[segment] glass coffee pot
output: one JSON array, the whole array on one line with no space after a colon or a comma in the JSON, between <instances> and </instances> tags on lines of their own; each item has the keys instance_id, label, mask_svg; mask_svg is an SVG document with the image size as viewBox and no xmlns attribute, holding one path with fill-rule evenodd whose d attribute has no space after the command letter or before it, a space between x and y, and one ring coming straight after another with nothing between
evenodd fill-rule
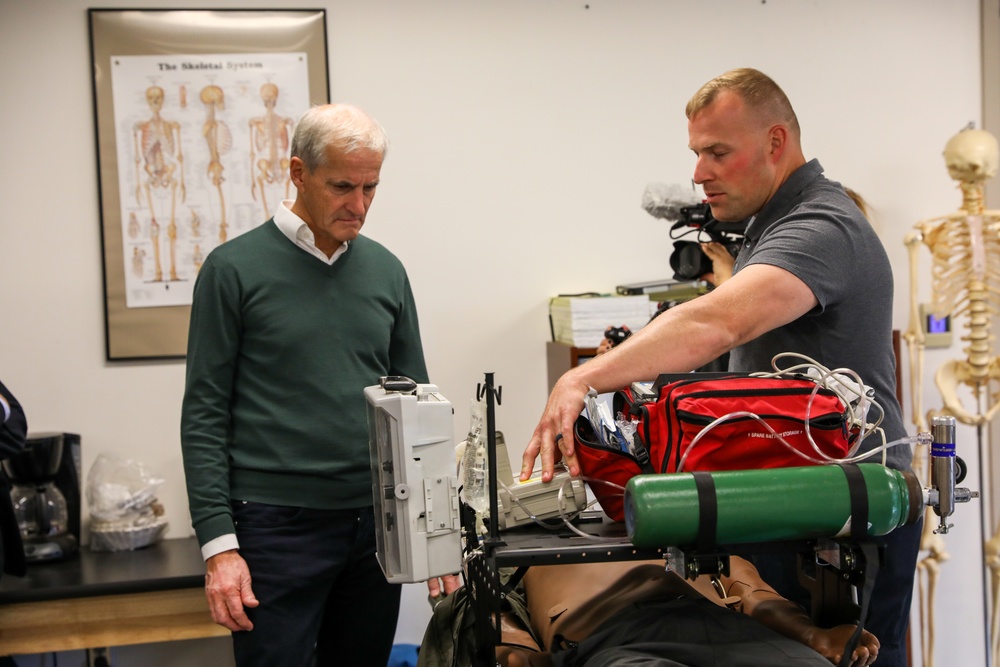
<instances>
[{"instance_id":1,"label":"glass coffee pot","mask_svg":"<svg viewBox=\"0 0 1000 667\"><path fill-rule=\"evenodd\" d=\"M12 481L11 499L24 546L25 555L27 562L63 559L74 554L78 551L77 539L69 530L69 512L66 499L54 481L60 466L64 449L64 434L60 433L31 434L25 450L3 461L3 468Z\"/></svg>"}]
</instances>

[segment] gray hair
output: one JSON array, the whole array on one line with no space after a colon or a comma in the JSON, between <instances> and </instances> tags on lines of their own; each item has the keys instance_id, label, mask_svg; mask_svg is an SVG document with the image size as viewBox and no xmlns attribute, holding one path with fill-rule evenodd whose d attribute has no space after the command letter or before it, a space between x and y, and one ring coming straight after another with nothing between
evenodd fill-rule
<instances>
[{"instance_id":1,"label":"gray hair","mask_svg":"<svg viewBox=\"0 0 1000 667\"><path fill-rule=\"evenodd\" d=\"M368 149L381 154L384 159L388 148L388 139L384 128L373 118L360 108L349 104L330 104L312 107L300 118L292 139L290 156L300 158L307 169L311 172L327 163L327 148L332 146L344 153L350 153L360 149Z\"/></svg>"}]
</instances>

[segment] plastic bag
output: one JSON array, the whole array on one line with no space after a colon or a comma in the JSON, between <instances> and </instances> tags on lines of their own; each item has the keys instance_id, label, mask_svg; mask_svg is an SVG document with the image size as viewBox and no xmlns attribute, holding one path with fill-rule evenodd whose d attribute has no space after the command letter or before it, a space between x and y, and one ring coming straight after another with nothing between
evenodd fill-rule
<instances>
[{"instance_id":1,"label":"plastic bag","mask_svg":"<svg viewBox=\"0 0 1000 667\"><path fill-rule=\"evenodd\" d=\"M87 474L86 497L91 518L90 531L90 548L94 550L119 551L132 550L147 546L161 539L168 526L162 506L157 502L156 493L164 480L154 476L139 462L101 453Z\"/></svg>"}]
</instances>

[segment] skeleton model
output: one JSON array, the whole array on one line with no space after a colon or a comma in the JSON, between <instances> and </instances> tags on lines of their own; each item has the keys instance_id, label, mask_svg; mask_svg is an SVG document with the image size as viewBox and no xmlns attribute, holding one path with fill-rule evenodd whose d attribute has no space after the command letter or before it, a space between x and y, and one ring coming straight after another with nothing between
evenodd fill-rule
<instances>
[{"instance_id":1,"label":"skeleton model","mask_svg":"<svg viewBox=\"0 0 1000 667\"><path fill-rule=\"evenodd\" d=\"M208 147L210 161L207 170L208 176L218 193L220 206L220 216L219 239L221 244L227 240L226 208L224 194L222 188L224 168L220 160L220 156L227 154L232 145L231 134L228 127L223 121L216 119L216 110L225 110L223 90L217 85L208 85L201 90L200 97L206 108L206 118L203 128L203 135Z\"/></svg>"},{"instance_id":2,"label":"skeleton model","mask_svg":"<svg viewBox=\"0 0 1000 667\"><path fill-rule=\"evenodd\" d=\"M162 118L160 114L164 101L164 90L156 85L146 89L146 101L153 115L148 120L136 123L133 129L133 137L135 146L136 196L137 203L142 206L144 193L150 216L150 232L155 262L155 282L163 281L163 275L159 245L160 226L157 220L154 199L158 202L160 193L166 192L170 203L170 216L167 231L170 253L170 281L178 280L176 269L176 231L175 215L178 192L182 201L186 198L183 171L183 160L179 123ZM142 171L146 174L143 180Z\"/></svg>"},{"instance_id":3,"label":"skeleton model","mask_svg":"<svg viewBox=\"0 0 1000 667\"><path fill-rule=\"evenodd\" d=\"M989 132L968 129L961 132L947 143L944 154L949 174L960 183L963 199L961 211L946 216L919 222L905 240L909 253L910 277L910 318L904 338L908 342L913 420L921 433L934 416L949 415L962 423L982 429L1000 411L1000 401L990 386L991 381L1000 379L1000 359L993 355L990 318L1000 310L1000 211L986 211L983 206L983 182L996 174L1000 156L997 141ZM930 314L939 318L950 316L953 322L961 320L966 333L961 338L969 344L963 350L967 356L944 363L935 374L935 383L944 403L943 409L924 414L921 397L925 340L919 312L917 289L918 280L917 257L921 243L929 248L932 261ZM922 651L925 667L933 667L934 637L934 598L940 565L949 558L940 534L948 531L946 524L935 529L935 522L926 517L920 548L928 554L918 562ZM1000 590L1000 536L1000 531L985 543L986 564L992 572L990 629L992 664L997 664ZM927 471L927 459L919 447L914 455L914 469ZM971 405L967 407L958 393L971 394Z\"/></svg>"},{"instance_id":4,"label":"skeleton model","mask_svg":"<svg viewBox=\"0 0 1000 667\"><path fill-rule=\"evenodd\" d=\"M272 185L283 185L285 198L289 196L290 181L288 152L293 122L291 118L278 116L274 110L277 103L279 89L274 83L266 83L261 88L260 94L266 110L265 115L251 118L249 122L250 138L250 153L252 188L252 194L255 201L259 187L265 217L270 215L274 212L268 207L266 188Z\"/></svg>"}]
</instances>

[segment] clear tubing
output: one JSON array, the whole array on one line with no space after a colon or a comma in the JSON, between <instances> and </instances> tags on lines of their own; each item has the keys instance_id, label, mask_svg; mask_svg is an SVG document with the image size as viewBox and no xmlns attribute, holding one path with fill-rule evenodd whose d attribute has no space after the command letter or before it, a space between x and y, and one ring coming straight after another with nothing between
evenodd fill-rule
<instances>
[{"instance_id":1,"label":"clear tubing","mask_svg":"<svg viewBox=\"0 0 1000 667\"><path fill-rule=\"evenodd\" d=\"M777 441L792 452L805 460L817 465L860 462L891 447L906 444L928 444L930 440L930 433L922 433L915 436L907 436L880 446L870 451L860 455L853 454L857 447L852 447L852 454L843 458L830 457L817 449L822 458L815 458L797 449L777 433L770 424L754 413L743 411L738 411L721 416L703 428L695 437L679 461L677 472L682 472L688 455L705 435L718 425L732 419L749 417L757 421L774 436ZM808 414L805 422L808 424Z\"/></svg>"}]
</instances>

